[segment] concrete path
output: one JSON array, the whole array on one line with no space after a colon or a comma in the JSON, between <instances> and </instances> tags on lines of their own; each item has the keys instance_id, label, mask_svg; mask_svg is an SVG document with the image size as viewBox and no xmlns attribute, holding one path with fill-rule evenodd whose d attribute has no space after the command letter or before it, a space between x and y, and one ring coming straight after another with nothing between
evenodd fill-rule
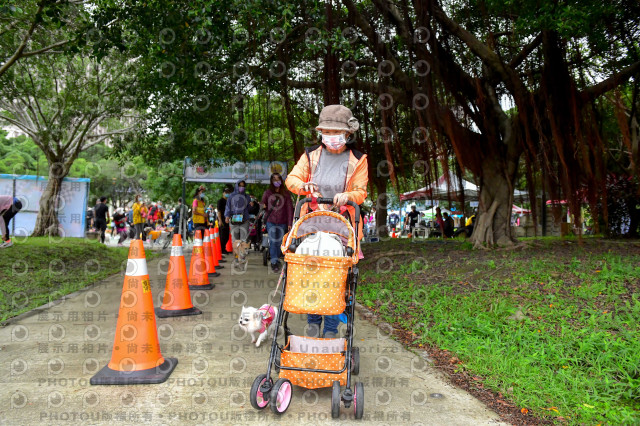
<instances>
[{"instance_id":1,"label":"concrete path","mask_svg":"<svg viewBox=\"0 0 640 426\"><path fill-rule=\"evenodd\" d=\"M203 311L204 315L157 320L163 356L177 358L180 362L166 383L156 385L118 386L90 386L89 379L110 360L124 275L115 275L89 288L46 306L19 316L0 330L0 373L3 384L0 388L0 423L13 425L58 424L131 424L135 423L196 425L201 424L335 424L330 415L330 389L310 390L295 387L291 406L284 416L277 417L269 410L255 411L249 403L249 390L254 378L266 370L270 339L257 349L236 325L242 305L259 306L267 301L277 282L277 277L262 266L260 253L251 253L246 274L232 274L227 262L213 290L192 293L193 303ZM384 332L358 315L355 342L360 348L361 364L358 380L365 383L365 412L362 424L467 425L500 424L497 415L467 393L448 384L423 358L404 349L401 344L388 338ZM148 263L155 306L161 305L158 298L164 287L168 256ZM301 315L289 321L293 331L301 334L305 323ZM354 421L353 410L342 407L341 421Z\"/></svg>"}]
</instances>

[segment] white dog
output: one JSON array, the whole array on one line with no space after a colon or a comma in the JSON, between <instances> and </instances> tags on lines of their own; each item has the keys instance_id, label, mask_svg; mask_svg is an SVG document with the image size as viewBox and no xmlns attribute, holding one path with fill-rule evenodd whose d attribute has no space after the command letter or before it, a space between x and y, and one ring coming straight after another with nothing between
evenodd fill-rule
<instances>
[{"instance_id":1,"label":"white dog","mask_svg":"<svg viewBox=\"0 0 640 426\"><path fill-rule=\"evenodd\" d=\"M273 329L275 326L275 320L278 312L277 308L267 304L265 304L258 309L251 307L244 307L243 305L239 320L240 327L249 333L252 337L252 342L258 347L268 336L273 334ZM256 340L255 332L259 334Z\"/></svg>"}]
</instances>

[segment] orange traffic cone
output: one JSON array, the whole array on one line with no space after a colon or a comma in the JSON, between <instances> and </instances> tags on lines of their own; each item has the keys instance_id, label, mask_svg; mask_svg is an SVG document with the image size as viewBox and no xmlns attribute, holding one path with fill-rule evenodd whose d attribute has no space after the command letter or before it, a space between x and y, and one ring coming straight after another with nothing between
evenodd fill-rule
<instances>
[{"instance_id":1,"label":"orange traffic cone","mask_svg":"<svg viewBox=\"0 0 640 426\"><path fill-rule=\"evenodd\" d=\"M225 267L221 265L219 263L220 256L218 239L219 239L217 233L214 228L210 228L210 239L212 250L212 257L215 268L221 269Z\"/></svg>"},{"instance_id":2,"label":"orange traffic cone","mask_svg":"<svg viewBox=\"0 0 640 426\"><path fill-rule=\"evenodd\" d=\"M203 243L205 262L207 270L209 277L215 277L220 276L220 273L216 272L213 257L213 253L210 234L209 230L205 228L204 235Z\"/></svg>"},{"instance_id":3,"label":"orange traffic cone","mask_svg":"<svg viewBox=\"0 0 640 426\"><path fill-rule=\"evenodd\" d=\"M188 285L187 273L185 261L182 249L182 240L180 234L174 234L172 243L169 267L166 279L166 284L162 307L155 309L156 315L160 318L203 314L201 310L193 306Z\"/></svg>"},{"instance_id":4,"label":"orange traffic cone","mask_svg":"<svg viewBox=\"0 0 640 426\"><path fill-rule=\"evenodd\" d=\"M233 253L232 239L231 232L229 235L229 238L226 245L226 251L230 253Z\"/></svg>"},{"instance_id":5,"label":"orange traffic cone","mask_svg":"<svg viewBox=\"0 0 640 426\"><path fill-rule=\"evenodd\" d=\"M209 282L207 271L207 267L203 249L202 232L197 230L194 237L194 242L190 265L188 277L189 289L194 290L209 290L214 288L214 285Z\"/></svg>"},{"instance_id":6,"label":"orange traffic cone","mask_svg":"<svg viewBox=\"0 0 640 426\"><path fill-rule=\"evenodd\" d=\"M214 231L216 239L218 262L221 263L225 263L226 261L222 255L221 244L220 231L218 226L214 227Z\"/></svg>"},{"instance_id":7,"label":"orange traffic cone","mask_svg":"<svg viewBox=\"0 0 640 426\"><path fill-rule=\"evenodd\" d=\"M115 339L110 362L89 380L91 385L116 385L149 384L163 383L173 371L178 362L176 358L163 358L160 349L153 306L152 296L143 243L141 240L131 240L129 255L117 321Z\"/></svg>"}]
</instances>

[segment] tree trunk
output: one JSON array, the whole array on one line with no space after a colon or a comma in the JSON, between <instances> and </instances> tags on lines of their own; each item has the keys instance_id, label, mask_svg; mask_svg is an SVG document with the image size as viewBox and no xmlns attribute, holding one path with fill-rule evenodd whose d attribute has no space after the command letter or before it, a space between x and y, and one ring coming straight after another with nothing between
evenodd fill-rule
<instances>
[{"instance_id":1,"label":"tree trunk","mask_svg":"<svg viewBox=\"0 0 640 426\"><path fill-rule=\"evenodd\" d=\"M498 161L488 159L483 162L482 169L482 179L479 200L478 212L471 240L475 248L491 247L495 245L506 246L513 244L515 240L511 234L511 215L513 200L513 185L510 183L515 181L515 176L508 177L505 168L500 165Z\"/></svg>"},{"instance_id":2,"label":"tree trunk","mask_svg":"<svg viewBox=\"0 0 640 426\"><path fill-rule=\"evenodd\" d=\"M338 57L336 53L332 51L331 47L329 44L324 60L324 105L340 104L340 69L338 63ZM333 6L333 1L331 0L326 3L327 29L330 34L334 27Z\"/></svg>"},{"instance_id":3,"label":"tree trunk","mask_svg":"<svg viewBox=\"0 0 640 426\"><path fill-rule=\"evenodd\" d=\"M68 173L68 168L64 166L62 162L49 162L49 175L47 185L41 197L39 210L34 230L31 236L60 236L60 231L57 213L59 206L59 198L63 179Z\"/></svg>"},{"instance_id":4,"label":"tree trunk","mask_svg":"<svg viewBox=\"0 0 640 426\"><path fill-rule=\"evenodd\" d=\"M285 111L287 119L288 127L293 146L293 156L295 162L302 154L303 149L299 148L298 138L296 136L295 120L293 115L293 111L291 105L290 99L286 85L286 77L282 80L284 80L285 85L282 91L282 95L284 100Z\"/></svg>"},{"instance_id":5,"label":"tree trunk","mask_svg":"<svg viewBox=\"0 0 640 426\"><path fill-rule=\"evenodd\" d=\"M386 192L387 190L387 179L374 179L373 181L376 187L377 195L377 203L375 204L376 210L375 220L376 222L377 233L380 238L386 238L388 235L388 230L386 225L387 219L387 210L388 200Z\"/></svg>"}]
</instances>

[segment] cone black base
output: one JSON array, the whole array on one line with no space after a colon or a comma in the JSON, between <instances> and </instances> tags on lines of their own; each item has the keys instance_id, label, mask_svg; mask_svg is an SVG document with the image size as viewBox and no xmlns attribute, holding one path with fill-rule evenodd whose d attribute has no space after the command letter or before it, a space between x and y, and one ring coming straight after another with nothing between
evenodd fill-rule
<instances>
[{"instance_id":1,"label":"cone black base","mask_svg":"<svg viewBox=\"0 0 640 426\"><path fill-rule=\"evenodd\" d=\"M221 275L220 273L216 272L212 273L208 273L208 277L210 278L213 277L217 277Z\"/></svg>"},{"instance_id":2,"label":"cone black base","mask_svg":"<svg viewBox=\"0 0 640 426\"><path fill-rule=\"evenodd\" d=\"M210 290L214 288L216 286L213 284L209 284L205 285L189 285L189 289L192 290Z\"/></svg>"},{"instance_id":3,"label":"cone black base","mask_svg":"<svg viewBox=\"0 0 640 426\"><path fill-rule=\"evenodd\" d=\"M226 263L227 261L223 258L217 261L220 263Z\"/></svg>"},{"instance_id":4,"label":"cone black base","mask_svg":"<svg viewBox=\"0 0 640 426\"><path fill-rule=\"evenodd\" d=\"M104 367L90 379L90 385L123 385L146 384L157 384L165 382L171 374L178 363L177 358L165 358L164 362L156 367L143 370L128 372L114 370L108 367L108 365Z\"/></svg>"},{"instance_id":5,"label":"cone black base","mask_svg":"<svg viewBox=\"0 0 640 426\"><path fill-rule=\"evenodd\" d=\"M220 269L224 268L224 266L218 265L215 266L216 269Z\"/></svg>"},{"instance_id":6,"label":"cone black base","mask_svg":"<svg viewBox=\"0 0 640 426\"><path fill-rule=\"evenodd\" d=\"M156 315L160 318L183 316L198 315L202 314L202 311L196 307L191 307L193 308L174 310L165 310L161 308L155 308Z\"/></svg>"}]
</instances>

